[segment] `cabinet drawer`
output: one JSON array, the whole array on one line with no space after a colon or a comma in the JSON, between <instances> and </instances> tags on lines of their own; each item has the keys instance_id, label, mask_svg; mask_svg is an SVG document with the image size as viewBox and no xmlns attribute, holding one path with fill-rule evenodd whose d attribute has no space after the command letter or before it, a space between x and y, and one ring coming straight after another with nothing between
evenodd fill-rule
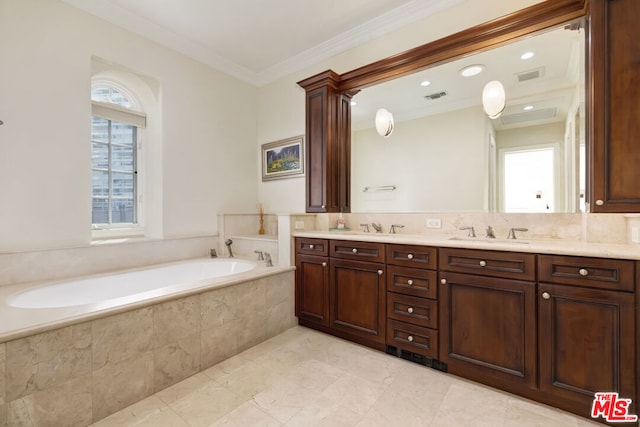
<instances>
[{"instance_id":1,"label":"cabinet drawer","mask_svg":"<svg viewBox=\"0 0 640 427\"><path fill-rule=\"evenodd\" d=\"M535 260L536 255L515 252L489 251L467 249L447 248L440 248L439 266L440 270L444 271L468 273L469 274L534 281L535 279Z\"/></svg>"},{"instance_id":2,"label":"cabinet drawer","mask_svg":"<svg viewBox=\"0 0 640 427\"><path fill-rule=\"evenodd\" d=\"M543 282L572 285L634 292L634 261L613 259L547 255L539 255L539 281Z\"/></svg>"},{"instance_id":3,"label":"cabinet drawer","mask_svg":"<svg viewBox=\"0 0 640 427\"><path fill-rule=\"evenodd\" d=\"M384 244L366 242L339 240L330 240L330 257L375 262L384 262Z\"/></svg>"},{"instance_id":4,"label":"cabinet drawer","mask_svg":"<svg viewBox=\"0 0 640 427\"><path fill-rule=\"evenodd\" d=\"M329 252L328 245L328 240L324 239L306 238L295 238L296 249L296 253L321 256L328 256Z\"/></svg>"},{"instance_id":5,"label":"cabinet drawer","mask_svg":"<svg viewBox=\"0 0 640 427\"><path fill-rule=\"evenodd\" d=\"M411 268L392 266L387 266L387 290L392 292L426 298L437 299L437 271L415 269Z\"/></svg>"},{"instance_id":6,"label":"cabinet drawer","mask_svg":"<svg viewBox=\"0 0 640 427\"><path fill-rule=\"evenodd\" d=\"M387 345L391 345L401 349L424 355L431 358L438 358L438 331L390 319L387 322Z\"/></svg>"},{"instance_id":7,"label":"cabinet drawer","mask_svg":"<svg viewBox=\"0 0 640 427\"><path fill-rule=\"evenodd\" d=\"M387 292L387 317L390 318L421 326L437 329L437 302L433 300L397 294Z\"/></svg>"},{"instance_id":8,"label":"cabinet drawer","mask_svg":"<svg viewBox=\"0 0 640 427\"><path fill-rule=\"evenodd\" d=\"M437 249L430 247L414 245L404 245L388 244L386 250L386 262L387 264L418 268L437 269Z\"/></svg>"}]
</instances>

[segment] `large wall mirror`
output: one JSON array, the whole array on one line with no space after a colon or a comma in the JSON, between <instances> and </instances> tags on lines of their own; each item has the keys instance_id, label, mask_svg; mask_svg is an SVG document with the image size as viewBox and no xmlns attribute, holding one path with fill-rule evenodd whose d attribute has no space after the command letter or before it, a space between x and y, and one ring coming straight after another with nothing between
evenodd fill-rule
<instances>
[{"instance_id":1,"label":"large wall mirror","mask_svg":"<svg viewBox=\"0 0 640 427\"><path fill-rule=\"evenodd\" d=\"M586 178L585 165L585 18L578 18L518 38L491 49L441 62L413 73L362 88L353 98L351 113L351 206L353 212L584 212ZM506 108L497 119L489 119L482 109L482 89L491 80L501 81L506 91ZM383 107L394 115L394 131L389 137L383 138L374 130L375 111ZM471 65L480 65L481 73L470 77L463 77L460 71Z\"/></svg>"}]
</instances>

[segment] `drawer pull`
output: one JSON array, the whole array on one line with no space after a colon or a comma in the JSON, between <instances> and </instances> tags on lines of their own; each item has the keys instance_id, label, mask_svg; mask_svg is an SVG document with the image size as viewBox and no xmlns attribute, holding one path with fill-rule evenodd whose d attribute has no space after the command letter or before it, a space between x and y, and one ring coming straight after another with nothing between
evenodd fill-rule
<instances>
[{"instance_id":1,"label":"drawer pull","mask_svg":"<svg viewBox=\"0 0 640 427\"><path fill-rule=\"evenodd\" d=\"M409 279L407 282L408 285L411 286L412 286L414 282L412 281L414 280Z\"/></svg>"},{"instance_id":2,"label":"drawer pull","mask_svg":"<svg viewBox=\"0 0 640 427\"><path fill-rule=\"evenodd\" d=\"M407 310L408 313L411 314L413 313L414 309L411 307L410 306Z\"/></svg>"},{"instance_id":3,"label":"drawer pull","mask_svg":"<svg viewBox=\"0 0 640 427\"><path fill-rule=\"evenodd\" d=\"M584 277L584 276L588 276L589 273L587 269L582 268L580 269L579 270L579 274Z\"/></svg>"},{"instance_id":4,"label":"drawer pull","mask_svg":"<svg viewBox=\"0 0 640 427\"><path fill-rule=\"evenodd\" d=\"M442 285L446 285L447 284L447 280L443 278L443 279L440 280L440 282Z\"/></svg>"},{"instance_id":5,"label":"drawer pull","mask_svg":"<svg viewBox=\"0 0 640 427\"><path fill-rule=\"evenodd\" d=\"M481 267L485 267L487 264L485 263L487 262L483 260L479 262L479 264Z\"/></svg>"},{"instance_id":6,"label":"drawer pull","mask_svg":"<svg viewBox=\"0 0 640 427\"><path fill-rule=\"evenodd\" d=\"M551 296L550 295L548 292L544 292L543 291L542 298L547 300L550 299Z\"/></svg>"},{"instance_id":7,"label":"drawer pull","mask_svg":"<svg viewBox=\"0 0 640 427\"><path fill-rule=\"evenodd\" d=\"M409 335L407 338L408 341L411 342L412 342L414 338L412 337L414 336Z\"/></svg>"},{"instance_id":8,"label":"drawer pull","mask_svg":"<svg viewBox=\"0 0 640 427\"><path fill-rule=\"evenodd\" d=\"M357 248L353 248L352 251L355 255L358 251Z\"/></svg>"},{"instance_id":9,"label":"drawer pull","mask_svg":"<svg viewBox=\"0 0 640 427\"><path fill-rule=\"evenodd\" d=\"M412 254L408 254L407 257L410 261L411 260L414 258L414 255Z\"/></svg>"},{"instance_id":10,"label":"drawer pull","mask_svg":"<svg viewBox=\"0 0 640 427\"><path fill-rule=\"evenodd\" d=\"M322 267L326 267L327 265L327 263L326 262L322 262L321 266L322 264Z\"/></svg>"},{"instance_id":11,"label":"drawer pull","mask_svg":"<svg viewBox=\"0 0 640 427\"><path fill-rule=\"evenodd\" d=\"M315 245L314 244L310 244L309 247L309 249L313 250L315 247Z\"/></svg>"},{"instance_id":12,"label":"drawer pull","mask_svg":"<svg viewBox=\"0 0 640 427\"><path fill-rule=\"evenodd\" d=\"M383 270L379 270L377 271L378 275L381 275L379 276L383 275Z\"/></svg>"}]
</instances>

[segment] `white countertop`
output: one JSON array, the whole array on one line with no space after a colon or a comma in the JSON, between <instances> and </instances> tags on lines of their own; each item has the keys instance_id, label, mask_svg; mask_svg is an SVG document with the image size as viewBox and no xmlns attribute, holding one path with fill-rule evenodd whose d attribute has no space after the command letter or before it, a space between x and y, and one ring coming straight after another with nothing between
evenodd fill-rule
<instances>
[{"instance_id":1,"label":"white countertop","mask_svg":"<svg viewBox=\"0 0 640 427\"><path fill-rule=\"evenodd\" d=\"M463 235L450 236L446 235L440 236L431 236L416 234L403 234L371 233L348 231L334 232L324 231L293 232L294 237L298 237L363 241L373 242L462 248L550 254L640 260L640 244L623 244L597 243L552 239L517 239L513 240L501 239L489 239L482 237L468 238Z\"/></svg>"}]
</instances>

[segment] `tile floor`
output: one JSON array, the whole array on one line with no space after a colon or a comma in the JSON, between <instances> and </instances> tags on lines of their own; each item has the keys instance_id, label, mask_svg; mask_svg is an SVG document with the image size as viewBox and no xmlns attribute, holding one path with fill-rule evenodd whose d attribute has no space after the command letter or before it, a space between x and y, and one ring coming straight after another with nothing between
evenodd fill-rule
<instances>
[{"instance_id":1,"label":"tile floor","mask_svg":"<svg viewBox=\"0 0 640 427\"><path fill-rule=\"evenodd\" d=\"M486 387L315 331L298 326L93 424L98 427L147 426L159 427L206 426L432 426L561 426L583 427L600 424L490 388Z\"/></svg>"}]
</instances>

